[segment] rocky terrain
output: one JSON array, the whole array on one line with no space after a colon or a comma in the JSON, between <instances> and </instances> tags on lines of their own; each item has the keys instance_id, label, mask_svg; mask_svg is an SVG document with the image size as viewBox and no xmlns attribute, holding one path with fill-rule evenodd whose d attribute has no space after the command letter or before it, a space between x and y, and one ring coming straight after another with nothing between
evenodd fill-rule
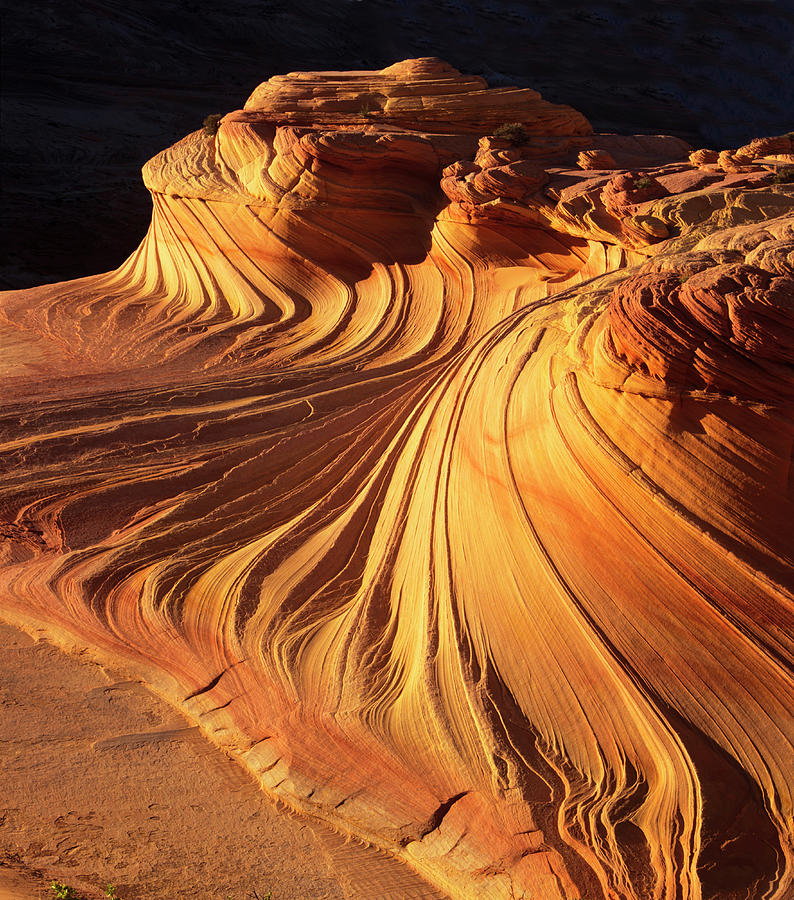
<instances>
[{"instance_id":1,"label":"rocky terrain","mask_svg":"<svg viewBox=\"0 0 794 900\"><path fill-rule=\"evenodd\" d=\"M495 87L432 56L373 70L300 72L269 78L238 109L190 134L146 163L143 174L154 205L150 229L137 250L114 272L3 295L0 305L2 356L0 614L69 647L84 647L142 678L253 774L267 794L405 862L436 890L457 898L785 899L794 882L792 828L794 551L792 547L794 407L794 150L791 133L712 152L671 136L599 134L583 114L527 88Z\"/></svg>"},{"instance_id":2,"label":"rocky terrain","mask_svg":"<svg viewBox=\"0 0 794 900\"><path fill-rule=\"evenodd\" d=\"M674 134L702 147L736 147L761 134L776 134L793 128L794 88L791 49L794 44L794 7L780 0L701 0L696 4L673 0L638 4L623 0L598 0L585 4L563 0L534 0L530 5L512 0L401 0L238 0L202 3L200 16L187 0L138 0L133 4L101 0L79 5L42 0L31 4L5 2L0 33L2 179L0 289L26 287L115 269L135 248L152 212L149 197L140 182L140 168L148 158L198 126L207 114L230 110L265 77L298 69L378 69L410 56L441 55L462 71L480 73L493 85L519 85L540 90L547 99L579 108L599 131ZM85 222L91 222L91 240L85 240Z\"/></svg>"},{"instance_id":3,"label":"rocky terrain","mask_svg":"<svg viewBox=\"0 0 794 900\"><path fill-rule=\"evenodd\" d=\"M53 900L52 881L69 886L80 900L107 900L106 886L112 884L120 900L179 900L190 897L217 900L247 900L270 893L279 900L345 900L371 897L369 887L375 874L383 900L431 900L440 897L407 867L308 818L286 815L269 802L250 777L204 738L198 729L140 684L94 662L87 653L64 654L44 640L35 640L6 625L0 625L3 682L0 688L0 900Z\"/></svg>"}]
</instances>

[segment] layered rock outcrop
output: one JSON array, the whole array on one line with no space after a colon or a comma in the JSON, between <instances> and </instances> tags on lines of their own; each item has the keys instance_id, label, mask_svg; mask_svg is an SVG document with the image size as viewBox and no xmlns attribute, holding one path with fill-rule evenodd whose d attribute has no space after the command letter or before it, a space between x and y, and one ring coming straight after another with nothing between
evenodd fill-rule
<instances>
[{"instance_id":1,"label":"layered rock outcrop","mask_svg":"<svg viewBox=\"0 0 794 900\"><path fill-rule=\"evenodd\" d=\"M763 146L738 172L670 137L595 135L581 115L524 90L490 90L438 60L426 58L372 73L302 73L270 79L211 133L195 132L148 163L143 174L154 204L151 228L138 250L115 273L4 295L0 335L5 351L2 613L127 660L287 803L399 856L453 897L630 898L785 897L792 885L792 661L794 369L794 193ZM499 139L498 124L521 124L526 139Z\"/></svg>"}]
</instances>

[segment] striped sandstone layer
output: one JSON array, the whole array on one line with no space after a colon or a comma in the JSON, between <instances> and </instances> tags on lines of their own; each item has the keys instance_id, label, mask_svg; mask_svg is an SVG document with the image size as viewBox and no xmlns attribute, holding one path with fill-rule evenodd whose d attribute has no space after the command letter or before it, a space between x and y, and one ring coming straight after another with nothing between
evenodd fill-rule
<instances>
[{"instance_id":1,"label":"striped sandstone layer","mask_svg":"<svg viewBox=\"0 0 794 900\"><path fill-rule=\"evenodd\" d=\"M792 452L794 191L777 177L767 144L729 154L694 154L674 137L594 135L578 112L544 103L534 91L490 89L428 58L373 73L301 73L269 80L211 134L197 131L146 164L143 175L154 202L151 228L136 252L114 273L4 295L0 333L4 351L1 611L16 621L43 623L57 636L124 660L254 772L269 793L406 860L428 881L457 898L784 898L792 885ZM492 134L503 121L522 123L528 140L517 146Z\"/></svg>"}]
</instances>

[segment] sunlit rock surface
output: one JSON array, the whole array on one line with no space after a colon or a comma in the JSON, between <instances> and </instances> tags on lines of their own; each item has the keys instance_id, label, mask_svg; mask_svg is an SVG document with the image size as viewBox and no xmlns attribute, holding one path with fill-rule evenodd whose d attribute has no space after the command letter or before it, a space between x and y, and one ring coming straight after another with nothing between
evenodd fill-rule
<instances>
[{"instance_id":1,"label":"sunlit rock surface","mask_svg":"<svg viewBox=\"0 0 794 900\"><path fill-rule=\"evenodd\" d=\"M792 888L793 685L794 191L781 173L791 136L729 152L696 152L675 137L595 135L581 115L527 90L495 89L432 58L367 73L300 73L267 81L212 134L197 131L146 164L143 177L153 196L152 226L138 249L116 272L4 295L0 309L3 387L0 612L19 623L45 623L59 639L128 661L284 801L407 860L428 882L458 898L786 898ZM522 123L528 140L516 146L493 133L507 122Z\"/></svg>"}]
</instances>

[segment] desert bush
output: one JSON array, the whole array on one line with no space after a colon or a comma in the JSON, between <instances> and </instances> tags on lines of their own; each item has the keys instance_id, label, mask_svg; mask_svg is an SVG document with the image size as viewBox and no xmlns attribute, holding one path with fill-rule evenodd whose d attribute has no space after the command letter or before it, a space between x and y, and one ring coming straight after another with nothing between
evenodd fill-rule
<instances>
[{"instance_id":1,"label":"desert bush","mask_svg":"<svg viewBox=\"0 0 794 900\"><path fill-rule=\"evenodd\" d=\"M515 123L507 123L500 126L495 130L494 135L496 138L510 141L514 146L519 146L527 143L529 139L529 135L521 123L513 122Z\"/></svg>"},{"instance_id":2,"label":"desert bush","mask_svg":"<svg viewBox=\"0 0 794 900\"><path fill-rule=\"evenodd\" d=\"M203 130L206 135L214 135L217 133L223 114L209 114L203 121Z\"/></svg>"}]
</instances>

